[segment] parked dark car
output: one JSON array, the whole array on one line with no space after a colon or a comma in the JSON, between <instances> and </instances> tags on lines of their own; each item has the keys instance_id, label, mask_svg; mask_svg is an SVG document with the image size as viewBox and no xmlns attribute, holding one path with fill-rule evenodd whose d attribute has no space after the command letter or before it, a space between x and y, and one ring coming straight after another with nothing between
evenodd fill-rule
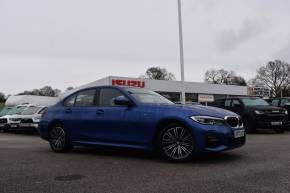
<instances>
[{"instance_id":1,"label":"parked dark car","mask_svg":"<svg viewBox=\"0 0 290 193\"><path fill-rule=\"evenodd\" d=\"M177 105L158 94L154 92L143 89L108 86L102 87L93 87L78 91L65 98L60 102L46 111L42 117L39 126L40 135L43 139L48 140L53 151L58 152L64 152L77 145L93 145L152 150L156 150L167 159L174 161L181 161L190 159L195 153L204 152L218 152L236 148L244 145L246 138L245 131L238 115L232 112L218 108L198 105Z\"/></svg>"},{"instance_id":2,"label":"parked dark car","mask_svg":"<svg viewBox=\"0 0 290 193\"><path fill-rule=\"evenodd\" d=\"M278 107L272 106L267 102L263 99L259 98L247 97L239 97L235 98L229 98L216 100L212 105L218 107L226 109L234 112L240 115L242 119L245 129L249 132L255 131L256 128L266 129L267 128L272 128L278 133L284 132L286 125L288 121L288 114L287 110Z\"/></svg>"},{"instance_id":3,"label":"parked dark car","mask_svg":"<svg viewBox=\"0 0 290 193\"><path fill-rule=\"evenodd\" d=\"M271 101L269 101L272 106L274 106L286 109L289 113L290 111L290 97L284 97L282 98L274 98L269 100ZM287 127L289 130L290 124L290 115L288 112L288 118Z\"/></svg>"}]
</instances>

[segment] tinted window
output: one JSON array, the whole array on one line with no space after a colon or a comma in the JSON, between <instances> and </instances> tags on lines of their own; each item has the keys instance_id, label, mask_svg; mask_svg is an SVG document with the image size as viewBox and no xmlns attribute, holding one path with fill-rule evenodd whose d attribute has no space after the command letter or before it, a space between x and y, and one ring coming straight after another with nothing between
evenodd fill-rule
<instances>
[{"instance_id":1,"label":"tinted window","mask_svg":"<svg viewBox=\"0 0 290 193\"><path fill-rule=\"evenodd\" d=\"M279 104L279 99L275 99L271 101L273 102L271 104L274 106L278 106Z\"/></svg>"},{"instance_id":2,"label":"tinted window","mask_svg":"<svg viewBox=\"0 0 290 193\"><path fill-rule=\"evenodd\" d=\"M74 106L76 95L71 95L73 96L68 97L65 102L65 104L64 102L65 106L69 107Z\"/></svg>"},{"instance_id":3,"label":"tinted window","mask_svg":"<svg viewBox=\"0 0 290 193\"><path fill-rule=\"evenodd\" d=\"M258 98L245 98L240 100L244 101L243 102L245 106L269 106L269 105L265 100Z\"/></svg>"},{"instance_id":4,"label":"tinted window","mask_svg":"<svg viewBox=\"0 0 290 193\"><path fill-rule=\"evenodd\" d=\"M282 99L281 102L280 106L284 107L286 103L289 103L289 100L287 99Z\"/></svg>"},{"instance_id":5,"label":"tinted window","mask_svg":"<svg viewBox=\"0 0 290 193\"><path fill-rule=\"evenodd\" d=\"M104 88L100 90L99 101L99 105L102 106L117 106L114 103L114 98L121 96L123 96L123 94L119 91L115 89L111 88Z\"/></svg>"},{"instance_id":6,"label":"tinted window","mask_svg":"<svg viewBox=\"0 0 290 193\"><path fill-rule=\"evenodd\" d=\"M231 103L231 101L232 100L229 99L225 100L224 106L226 107L230 107Z\"/></svg>"},{"instance_id":7,"label":"tinted window","mask_svg":"<svg viewBox=\"0 0 290 193\"><path fill-rule=\"evenodd\" d=\"M232 107L235 107L235 105L241 105L240 101L236 99L234 99L232 103Z\"/></svg>"},{"instance_id":8,"label":"tinted window","mask_svg":"<svg viewBox=\"0 0 290 193\"><path fill-rule=\"evenodd\" d=\"M95 89L92 89L88 90L82 91L78 93L77 92L77 96L76 98L74 107L75 106L81 107L86 106L94 106L94 102L96 91Z\"/></svg>"}]
</instances>

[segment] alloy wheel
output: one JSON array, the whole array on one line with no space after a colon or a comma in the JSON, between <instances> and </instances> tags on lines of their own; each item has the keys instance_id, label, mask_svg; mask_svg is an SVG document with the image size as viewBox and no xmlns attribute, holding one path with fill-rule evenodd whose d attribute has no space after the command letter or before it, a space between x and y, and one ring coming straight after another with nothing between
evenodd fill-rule
<instances>
[{"instance_id":1,"label":"alloy wheel","mask_svg":"<svg viewBox=\"0 0 290 193\"><path fill-rule=\"evenodd\" d=\"M61 126L57 126L53 128L50 133L50 141L51 147L52 147L54 151L61 151L65 149L66 143L66 134L64 130Z\"/></svg>"},{"instance_id":2,"label":"alloy wheel","mask_svg":"<svg viewBox=\"0 0 290 193\"><path fill-rule=\"evenodd\" d=\"M180 160L187 159L193 152L194 145L193 144L193 139L192 135L190 131L182 127L170 127L163 133L161 141L162 147L162 149L166 156L172 159L173 160Z\"/></svg>"}]
</instances>

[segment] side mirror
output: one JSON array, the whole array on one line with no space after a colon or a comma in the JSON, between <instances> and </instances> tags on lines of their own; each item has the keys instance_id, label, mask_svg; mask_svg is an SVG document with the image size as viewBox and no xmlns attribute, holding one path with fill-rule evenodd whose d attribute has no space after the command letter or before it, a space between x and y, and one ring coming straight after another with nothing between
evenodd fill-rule
<instances>
[{"instance_id":1,"label":"side mirror","mask_svg":"<svg viewBox=\"0 0 290 193\"><path fill-rule=\"evenodd\" d=\"M290 107L290 103L285 103L284 107L285 106L286 107Z\"/></svg>"},{"instance_id":2,"label":"side mirror","mask_svg":"<svg viewBox=\"0 0 290 193\"><path fill-rule=\"evenodd\" d=\"M121 106L131 106L132 105L131 101L127 98L123 96L119 96L119 97L114 98L114 104Z\"/></svg>"}]
</instances>

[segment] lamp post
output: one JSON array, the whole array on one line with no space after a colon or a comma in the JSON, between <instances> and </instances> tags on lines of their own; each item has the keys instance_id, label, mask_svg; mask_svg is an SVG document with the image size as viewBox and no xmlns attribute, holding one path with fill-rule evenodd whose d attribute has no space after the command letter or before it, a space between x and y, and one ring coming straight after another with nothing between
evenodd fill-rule
<instances>
[{"instance_id":1,"label":"lamp post","mask_svg":"<svg viewBox=\"0 0 290 193\"><path fill-rule=\"evenodd\" d=\"M183 44L183 37L182 20L181 4L181 0L177 0L178 6L178 15L179 31L179 40L180 56L180 62L181 76L181 80L182 84L181 91L182 95L181 96L181 103L184 104L185 104L185 93L184 76L184 61Z\"/></svg>"}]
</instances>

